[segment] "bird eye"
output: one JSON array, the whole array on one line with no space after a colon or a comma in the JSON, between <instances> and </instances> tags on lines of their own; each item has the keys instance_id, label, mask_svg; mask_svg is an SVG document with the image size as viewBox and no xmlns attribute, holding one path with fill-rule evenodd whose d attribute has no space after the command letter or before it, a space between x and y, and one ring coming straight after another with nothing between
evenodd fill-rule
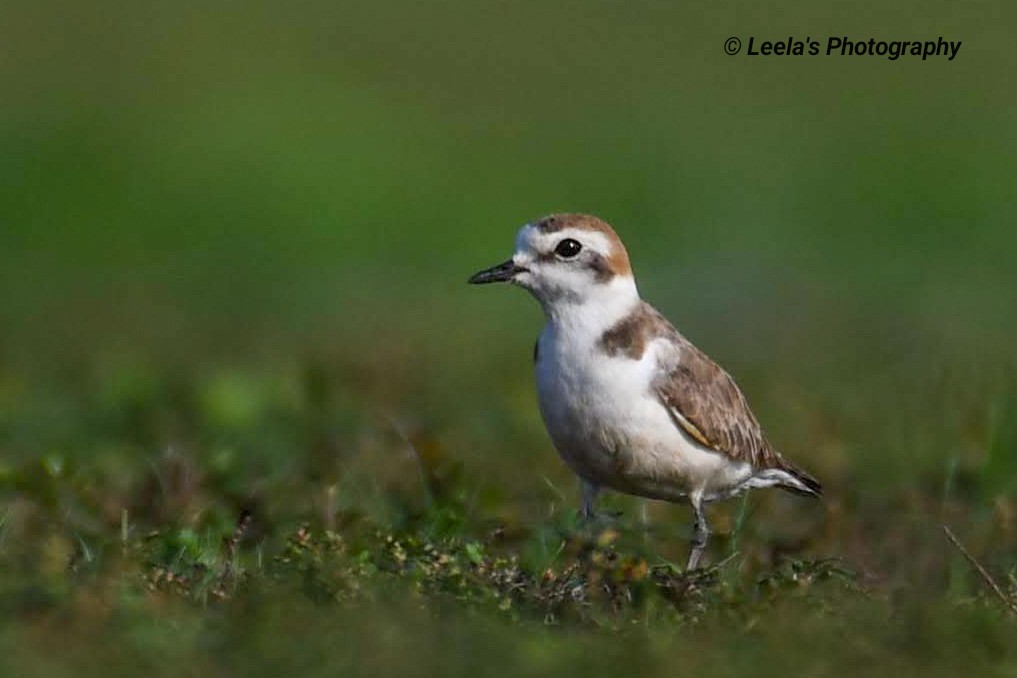
<instances>
[{"instance_id":1,"label":"bird eye","mask_svg":"<svg viewBox=\"0 0 1017 678\"><path fill-rule=\"evenodd\" d=\"M581 243L574 239L569 238L561 241L555 246L555 253L562 258L572 258L578 255L582 248Z\"/></svg>"}]
</instances>

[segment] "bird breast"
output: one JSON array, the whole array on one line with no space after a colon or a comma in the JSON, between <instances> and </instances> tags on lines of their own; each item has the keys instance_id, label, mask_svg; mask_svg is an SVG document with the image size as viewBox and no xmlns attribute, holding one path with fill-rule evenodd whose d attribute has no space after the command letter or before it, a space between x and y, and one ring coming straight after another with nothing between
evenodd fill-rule
<instances>
[{"instance_id":1,"label":"bird breast","mask_svg":"<svg viewBox=\"0 0 1017 678\"><path fill-rule=\"evenodd\" d=\"M592 340L588 342L560 336L550 325L541 336L536 367L539 407L552 441L565 461L576 473L590 481L608 484L636 462L648 459L654 449L673 443L674 429L665 409L651 393L650 385L656 368L655 352L648 349L639 360L605 355Z\"/></svg>"},{"instance_id":2,"label":"bird breast","mask_svg":"<svg viewBox=\"0 0 1017 678\"><path fill-rule=\"evenodd\" d=\"M684 435L654 393L651 385L659 370L659 351L667 355L667 345L658 340L649 343L639 359L604 354L594 341L584 342L581 336L561 337L550 325L540 336L536 368L539 408L552 441L563 460L576 474L590 482L640 496L675 501L695 490L705 492L708 499L724 495L747 480L752 470L743 462L734 463L724 455L702 447Z\"/></svg>"}]
</instances>

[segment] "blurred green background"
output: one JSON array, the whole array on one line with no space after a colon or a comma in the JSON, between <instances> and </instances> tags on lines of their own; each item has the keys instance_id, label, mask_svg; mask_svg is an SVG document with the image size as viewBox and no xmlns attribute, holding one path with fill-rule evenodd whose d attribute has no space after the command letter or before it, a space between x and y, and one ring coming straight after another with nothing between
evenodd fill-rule
<instances>
[{"instance_id":1,"label":"blurred green background","mask_svg":"<svg viewBox=\"0 0 1017 678\"><path fill-rule=\"evenodd\" d=\"M552 211L584 211L611 221L629 248L643 295L738 379L775 444L822 478L831 497L823 508L781 498L756 497L741 545L751 574L785 553L841 557L883 596L910 589L909 600L975 595L980 585L943 545L937 522L954 518L998 572L1013 572L1017 527L1017 382L1013 338L1017 330L1017 86L1016 11L1010 3L866 3L466 2L364 3L3 3L0 37L0 449L4 548L31 571L48 534L73 553L89 540L117 540L125 506L144 530L227 529L240 506L254 504L266 538L305 520L335 528L335 512L356 511L395 529L413 523L396 490L415 472L395 452L408 440L466 507L465 524L504 519L535 531L577 501L573 482L552 451L536 412L529 355L541 322L538 306L519 290L469 288L467 275L506 258L520 224ZM724 40L828 37L964 41L956 59L727 56ZM531 670L581 668L595 638L544 640L540 629L522 629L517 640ZM866 656L889 672L901 633L916 656L963 631L934 621L928 635L891 626ZM658 551L676 559L684 552L685 510L652 505ZM489 633L456 616L444 622L460 643L512 660L514 644L488 649ZM670 665L667 627L635 642L647 673ZM131 637L123 661L175 670L151 637ZM413 652L432 631L413 615L392 622L390 633ZM184 468L178 493L149 489L159 464ZM452 672L476 670L461 647L427 665ZM192 611L220 642L232 647L236 626ZM962 646L964 661L1015 658L993 647ZM278 607L265 603L258 632L272 637ZM768 654L766 637L744 639L746 658ZM971 633L984 640L1003 633L992 615ZM595 664L605 671L634 661L613 653ZM818 627L818 648L839 638L839 627ZM879 605L848 619L859 620L893 615ZM39 584L6 583L7 601ZM836 672L812 649L815 675ZM395 660L348 668L406 669ZM322 620L352 612L314 608ZM631 516L643 504L614 499Z\"/></svg>"}]
</instances>

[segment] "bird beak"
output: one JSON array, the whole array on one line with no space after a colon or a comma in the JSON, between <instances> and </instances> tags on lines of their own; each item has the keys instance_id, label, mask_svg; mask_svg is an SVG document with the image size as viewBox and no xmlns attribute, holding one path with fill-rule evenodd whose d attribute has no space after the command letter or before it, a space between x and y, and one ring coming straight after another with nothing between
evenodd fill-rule
<instances>
[{"instance_id":1,"label":"bird beak","mask_svg":"<svg viewBox=\"0 0 1017 678\"><path fill-rule=\"evenodd\" d=\"M513 281L516 275L528 269L516 265L511 259L507 261L490 268L480 271L469 278L468 284L485 284L497 282L509 282Z\"/></svg>"}]
</instances>

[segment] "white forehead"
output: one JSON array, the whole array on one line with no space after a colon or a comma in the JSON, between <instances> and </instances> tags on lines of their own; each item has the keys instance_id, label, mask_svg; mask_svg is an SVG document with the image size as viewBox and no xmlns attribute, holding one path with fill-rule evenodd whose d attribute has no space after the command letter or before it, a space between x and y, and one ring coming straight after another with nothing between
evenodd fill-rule
<instances>
[{"instance_id":1,"label":"white forehead","mask_svg":"<svg viewBox=\"0 0 1017 678\"><path fill-rule=\"evenodd\" d=\"M548 252L554 249L558 242L569 238L577 240L585 247L593 250L606 257L612 254L612 242L604 233L587 229L571 228L565 228L551 232L543 232L536 225L528 223L523 226L518 233L516 240L516 253L539 253Z\"/></svg>"}]
</instances>

